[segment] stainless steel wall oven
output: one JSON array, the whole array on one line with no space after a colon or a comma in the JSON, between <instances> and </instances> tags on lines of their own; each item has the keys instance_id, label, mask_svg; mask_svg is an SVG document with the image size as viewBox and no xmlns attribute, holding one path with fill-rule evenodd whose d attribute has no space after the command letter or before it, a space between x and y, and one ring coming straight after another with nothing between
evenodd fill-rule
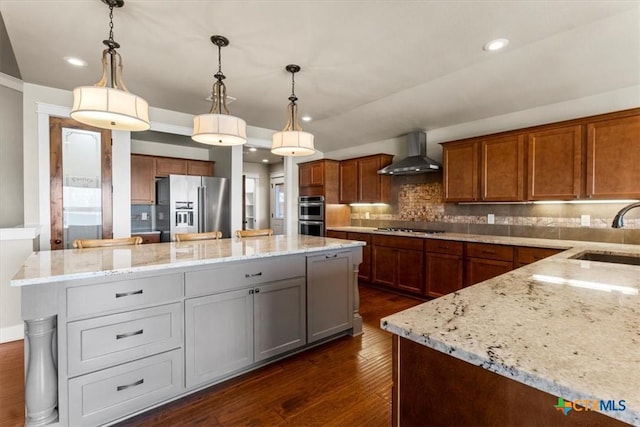
<instances>
[{"instance_id":1,"label":"stainless steel wall oven","mask_svg":"<svg viewBox=\"0 0 640 427\"><path fill-rule=\"evenodd\" d=\"M298 199L298 214L299 234L318 236L324 236L325 232L325 205L323 196L300 196Z\"/></svg>"}]
</instances>

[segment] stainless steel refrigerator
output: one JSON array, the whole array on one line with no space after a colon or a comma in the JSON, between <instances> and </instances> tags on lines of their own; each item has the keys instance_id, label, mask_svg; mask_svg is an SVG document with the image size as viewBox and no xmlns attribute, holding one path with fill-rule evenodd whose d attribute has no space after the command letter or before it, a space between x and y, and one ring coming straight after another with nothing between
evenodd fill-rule
<instances>
[{"instance_id":1,"label":"stainless steel refrigerator","mask_svg":"<svg viewBox=\"0 0 640 427\"><path fill-rule=\"evenodd\" d=\"M173 241L176 233L191 233L215 231L222 231L224 239L230 237L229 182L227 178L176 175L171 175L158 181L157 180L156 207L156 225L158 230L162 231L161 238L164 242Z\"/></svg>"}]
</instances>

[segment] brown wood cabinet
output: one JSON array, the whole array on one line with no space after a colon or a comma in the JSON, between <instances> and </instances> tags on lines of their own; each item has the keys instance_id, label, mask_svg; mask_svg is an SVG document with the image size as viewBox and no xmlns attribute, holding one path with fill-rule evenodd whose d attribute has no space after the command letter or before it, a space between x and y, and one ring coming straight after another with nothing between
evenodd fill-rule
<instances>
[{"instance_id":1,"label":"brown wood cabinet","mask_svg":"<svg viewBox=\"0 0 640 427\"><path fill-rule=\"evenodd\" d=\"M523 201L525 197L524 187L525 171L525 137L522 133L502 137L488 138L458 143L445 144L443 148L445 201L451 202L492 201Z\"/></svg>"},{"instance_id":2,"label":"brown wood cabinet","mask_svg":"<svg viewBox=\"0 0 640 427\"><path fill-rule=\"evenodd\" d=\"M591 123L587 125L587 139L586 194L588 198L614 199L635 198L640 198L640 115L630 116Z\"/></svg>"},{"instance_id":3,"label":"brown wood cabinet","mask_svg":"<svg viewBox=\"0 0 640 427\"><path fill-rule=\"evenodd\" d=\"M430 297L439 297L463 288L463 273L464 269L463 256L463 243L454 241L429 239L426 242L425 268L426 266L426 295Z\"/></svg>"},{"instance_id":4,"label":"brown wood cabinet","mask_svg":"<svg viewBox=\"0 0 640 427\"><path fill-rule=\"evenodd\" d=\"M528 187L527 192L528 200L559 200L578 199L581 194L582 137L582 125L571 126L533 132L528 134Z\"/></svg>"},{"instance_id":5,"label":"brown wood cabinet","mask_svg":"<svg viewBox=\"0 0 640 427\"><path fill-rule=\"evenodd\" d=\"M338 203L338 188L339 162L334 160L326 159L318 160L299 164L299 196L317 196L321 195L325 197L325 203L334 204Z\"/></svg>"},{"instance_id":6,"label":"brown wood cabinet","mask_svg":"<svg viewBox=\"0 0 640 427\"><path fill-rule=\"evenodd\" d=\"M567 427L597 426L623 427L627 424L596 411L585 411L564 416L552 408L558 397L447 354L393 334L393 347L392 426L522 426L529 425ZM465 402L463 411L460 406L460 402Z\"/></svg>"},{"instance_id":7,"label":"brown wood cabinet","mask_svg":"<svg viewBox=\"0 0 640 427\"><path fill-rule=\"evenodd\" d=\"M563 251L559 249L545 248L521 247L515 247L515 255L514 268L518 268L532 263L541 260L545 258L556 254Z\"/></svg>"},{"instance_id":8,"label":"brown wood cabinet","mask_svg":"<svg viewBox=\"0 0 640 427\"><path fill-rule=\"evenodd\" d=\"M214 177L214 162L209 161L191 160L187 160L187 175Z\"/></svg>"},{"instance_id":9,"label":"brown wood cabinet","mask_svg":"<svg viewBox=\"0 0 640 427\"><path fill-rule=\"evenodd\" d=\"M443 145L443 164L444 172L443 176L445 197L445 201L450 202L468 202L478 200L478 150L476 142L465 142L463 143L451 143Z\"/></svg>"},{"instance_id":10,"label":"brown wood cabinet","mask_svg":"<svg viewBox=\"0 0 640 427\"><path fill-rule=\"evenodd\" d=\"M164 157L156 157L156 177L165 177L171 174L187 175L187 160L185 159L174 158Z\"/></svg>"},{"instance_id":11,"label":"brown wood cabinet","mask_svg":"<svg viewBox=\"0 0 640 427\"><path fill-rule=\"evenodd\" d=\"M214 166L215 162L211 161L193 160L135 154L131 154L131 204L155 204L155 181L156 177L165 177L171 174L183 174L198 176L214 176Z\"/></svg>"},{"instance_id":12,"label":"brown wood cabinet","mask_svg":"<svg viewBox=\"0 0 640 427\"><path fill-rule=\"evenodd\" d=\"M347 232L345 231L327 230L326 233L326 237L332 238L345 239L346 241L347 237Z\"/></svg>"},{"instance_id":13,"label":"brown wood cabinet","mask_svg":"<svg viewBox=\"0 0 640 427\"><path fill-rule=\"evenodd\" d=\"M511 136L481 140L479 143L481 156L480 161L480 187L481 201L525 201L524 181L525 175L525 136L516 134Z\"/></svg>"},{"instance_id":14,"label":"brown wood cabinet","mask_svg":"<svg viewBox=\"0 0 640 427\"><path fill-rule=\"evenodd\" d=\"M640 162L640 108L538 126L452 142L442 143L444 168L443 181L446 202L504 201L509 202L545 200L606 199L624 199L640 197L640 170L637 166Z\"/></svg>"},{"instance_id":15,"label":"brown wood cabinet","mask_svg":"<svg viewBox=\"0 0 640 427\"><path fill-rule=\"evenodd\" d=\"M155 158L150 156L131 154L131 204L144 204L146 205L155 203Z\"/></svg>"},{"instance_id":16,"label":"brown wood cabinet","mask_svg":"<svg viewBox=\"0 0 640 427\"><path fill-rule=\"evenodd\" d=\"M385 286L414 294L422 294L424 287L424 240L420 238L380 235L372 235L371 267L371 283Z\"/></svg>"},{"instance_id":17,"label":"brown wood cabinet","mask_svg":"<svg viewBox=\"0 0 640 427\"><path fill-rule=\"evenodd\" d=\"M512 246L477 243L466 243L465 273L465 286L470 286L513 270L513 256L514 250Z\"/></svg>"},{"instance_id":18,"label":"brown wood cabinet","mask_svg":"<svg viewBox=\"0 0 640 427\"><path fill-rule=\"evenodd\" d=\"M392 163L393 156L386 154L375 155L345 160L340 162L339 185L339 199L340 203L388 203L390 200L391 177L377 174L378 170Z\"/></svg>"}]
</instances>

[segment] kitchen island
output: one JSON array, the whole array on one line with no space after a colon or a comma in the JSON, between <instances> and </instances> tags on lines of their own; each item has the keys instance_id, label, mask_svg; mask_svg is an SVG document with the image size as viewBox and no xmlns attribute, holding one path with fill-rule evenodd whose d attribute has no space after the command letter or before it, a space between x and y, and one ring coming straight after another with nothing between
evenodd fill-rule
<instances>
[{"instance_id":1,"label":"kitchen island","mask_svg":"<svg viewBox=\"0 0 640 427\"><path fill-rule=\"evenodd\" d=\"M599 253L618 253L634 258L640 257L640 246L572 242L572 248L548 258L382 319L380 327L394 334L394 366L393 425L603 425L640 424L640 266L589 261L573 258L588 250ZM505 240L484 236L485 241L493 242ZM447 239L447 233L433 238Z\"/></svg>"},{"instance_id":2,"label":"kitchen island","mask_svg":"<svg viewBox=\"0 0 640 427\"><path fill-rule=\"evenodd\" d=\"M28 425L43 425L58 421L60 425L92 425L109 424L202 389L309 347L345 334L357 335L362 332L356 277L361 258L362 242L307 236L272 236L246 239L228 239L119 247L36 252L28 258L10 284L22 290L22 316L25 321L25 399Z\"/></svg>"}]
</instances>

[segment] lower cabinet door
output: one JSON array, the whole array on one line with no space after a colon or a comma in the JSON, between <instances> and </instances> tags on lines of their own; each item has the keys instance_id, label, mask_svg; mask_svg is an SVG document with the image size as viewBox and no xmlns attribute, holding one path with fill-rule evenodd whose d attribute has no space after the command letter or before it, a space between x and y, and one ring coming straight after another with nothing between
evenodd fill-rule
<instances>
[{"instance_id":1,"label":"lower cabinet door","mask_svg":"<svg viewBox=\"0 0 640 427\"><path fill-rule=\"evenodd\" d=\"M254 290L254 337L255 361L257 362L297 348L306 344L306 304L305 277L299 277L258 286Z\"/></svg>"},{"instance_id":2,"label":"lower cabinet door","mask_svg":"<svg viewBox=\"0 0 640 427\"><path fill-rule=\"evenodd\" d=\"M394 287L396 286L397 263L398 253L396 249L383 246L373 246L371 255L372 259L372 282L378 284Z\"/></svg>"},{"instance_id":3,"label":"lower cabinet door","mask_svg":"<svg viewBox=\"0 0 640 427\"><path fill-rule=\"evenodd\" d=\"M463 261L461 256L457 255L434 253L427 253L426 258L427 289L426 289L428 297L439 297L463 288Z\"/></svg>"},{"instance_id":4,"label":"lower cabinet door","mask_svg":"<svg viewBox=\"0 0 640 427\"><path fill-rule=\"evenodd\" d=\"M341 253L336 252L307 257L307 341L311 343L349 329L353 327L354 270L351 252Z\"/></svg>"},{"instance_id":5,"label":"lower cabinet door","mask_svg":"<svg viewBox=\"0 0 640 427\"><path fill-rule=\"evenodd\" d=\"M396 263L397 267L396 282L396 286L400 289L414 293L421 294L423 293L424 283L423 273L424 267L424 256L422 251L398 249Z\"/></svg>"},{"instance_id":6,"label":"lower cabinet door","mask_svg":"<svg viewBox=\"0 0 640 427\"><path fill-rule=\"evenodd\" d=\"M466 270L467 274L465 286L470 286L475 284L492 278L508 272L513 269L513 265L512 261L493 260L473 258L468 258L466 262Z\"/></svg>"},{"instance_id":7,"label":"lower cabinet door","mask_svg":"<svg viewBox=\"0 0 640 427\"><path fill-rule=\"evenodd\" d=\"M253 289L245 289L185 300L185 375L187 388L208 382L252 364L254 359L253 308Z\"/></svg>"},{"instance_id":8,"label":"lower cabinet door","mask_svg":"<svg viewBox=\"0 0 640 427\"><path fill-rule=\"evenodd\" d=\"M95 426L117 419L177 395L182 391L182 349L175 350L70 379L68 383L69 403L69 426Z\"/></svg>"}]
</instances>

